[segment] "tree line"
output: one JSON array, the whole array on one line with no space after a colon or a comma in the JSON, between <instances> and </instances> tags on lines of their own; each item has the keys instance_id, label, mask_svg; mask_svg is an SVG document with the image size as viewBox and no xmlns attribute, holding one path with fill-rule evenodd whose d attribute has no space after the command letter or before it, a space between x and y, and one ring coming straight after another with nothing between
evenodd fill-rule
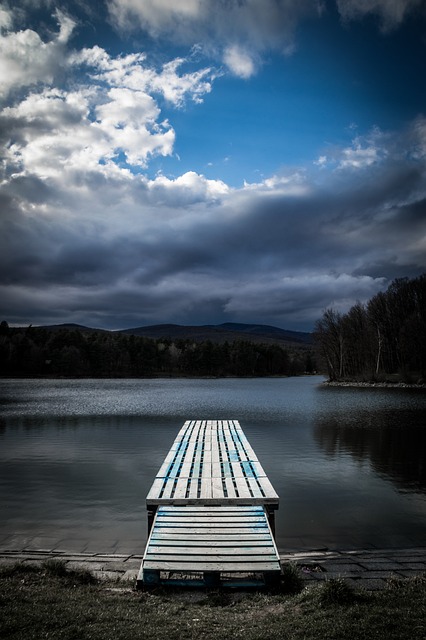
<instances>
[{"instance_id":1,"label":"tree line","mask_svg":"<svg viewBox=\"0 0 426 640\"><path fill-rule=\"evenodd\" d=\"M315 368L315 360L312 351L307 349L286 349L277 344L259 344L242 340L218 345L209 341L198 343L185 339L172 341L165 339L158 340L142 337L104 331L85 332L66 328L53 331L40 327L12 328L4 320L0 326L0 376L122 377L173 376L252 376L297 375L307 372L312 373Z\"/></svg>"},{"instance_id":2,"label":"tree line","mask_svg":"<svg viewBox=\"0 0 426 640\"><path fill-rule=\"evenodd\" d=\"M426 377L426 273L414 279L403 278L394 280L385 292L378 293L365 304L356 303L346 314L342 314L331 308L326 310L321 319L317 321L314 333L319 352L330 380L335 381L349 379L368 381L395 380L410 382L415 382Z\"/></svg>"}]
</instances>

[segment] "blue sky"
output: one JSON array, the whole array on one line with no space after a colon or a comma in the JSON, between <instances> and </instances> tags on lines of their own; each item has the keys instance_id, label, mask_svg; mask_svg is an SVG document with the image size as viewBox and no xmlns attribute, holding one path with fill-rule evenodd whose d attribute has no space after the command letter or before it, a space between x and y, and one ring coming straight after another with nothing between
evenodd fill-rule
<instances>
[{"instance_id":1,"label":"blue sky","mask_svg":"<svg viewBox=\"0 0 426 640\"><path fill-rule=\"evenodd\" d=\"M2 143L0 198L1 315L12 324L73 322L114 329L164 322L195 324L229 322L261 322L291 329L310 330L328 306L343 312L358 300L365 302L397 277L413 277L426 271L426 8L423 0L110 0L86 1L22 0L0 3L0 132Z\"/></svg>"}]
</instances>

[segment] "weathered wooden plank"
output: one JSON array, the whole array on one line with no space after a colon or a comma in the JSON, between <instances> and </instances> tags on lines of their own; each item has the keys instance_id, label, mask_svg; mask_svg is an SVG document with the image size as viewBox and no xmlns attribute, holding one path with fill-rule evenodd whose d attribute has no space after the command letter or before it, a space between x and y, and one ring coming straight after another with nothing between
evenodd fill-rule
<instances>
[{"instance_id":1,"label":"weathered wooden plank","mask_svg":"<svg viewBox=\"0 0 426 640\"><path fill-rule=\"evenodd\" d=\"M175 498L186 498L187 494L188 484L188 478L179 478L176 485L173 496Z\"/></svg>"},{"instance_id":2,"label":"weathered wooden plank","mask_svg":"<svg viewBox=\"0 0 426 640\"><path fill-rule=\"evenodd\" d=\"M212 472L212 468L210 464L207 462L203 462L200 479L202 484L212 485L211 484ZM211 494L211 488L209 494L210 496Z\"/></svg>"},{"instance_id":3,"label":"weathered wooden plank","mask_svg":"<svg viewBox=\"0 0 426 640\"><path fill-rule=\"evenodd\" d=\"M237 506L250 504L255 505L265 505L277 507L278 501L271 497L253 497L249 498L239 497L220 497L204 496L200 495L200 497L189 499L191 498L180 499L163 497L149 500L147 498L146 503L148 507L161 505L180 506L189 505L191 504L196 505L201 502L207 506L220 506L225 500L228 504Z\"/></svg>"},{"instance_id":4,"label":"weathered wooden plank","mask_svg":"<svg viewBox=\"0 0 426 640\"><path fill-rule=\"evenodd\" d=\"M203 476L201 484L200 495L199 497L204 500L208 500L208 499L212 498L212 484L211 482L207 482L205 477L204 476L204 466L203 469Z\"/></svg>"},{"instance_id":5,"label":"weathered wooden plank","mask_svg":"<svg viewBox=\"0 0 426 640\"><path fill-rule=\"evenodd\" d=\"M202 458L204 464L209 464L211 467L212 461L212 450L210 449L204 449Z\"/></svg>"},{"instance_id":6,"label":"weathered wooden plank","mask_svg":"<svg viewBox=\"0 0 426 640\"><path fill-rule=\"evenodd\" d=\"M212 549L216 549L224 547L239 548L248 544L252 547L266 548L274 548L271 544L269 535L258 536L254 535L244 537L236 536L218 539L213 535L199 536L185 536L177 534L173 535L160 534L151 537L150 545L163 545L167 547L172 545L178 547L185 547L190 543L196 547L207 547Z\"/></svg>"},{"instance_id":7,"label":"weathered wooden plank","mask_svg":"<svg viewBox=\"0 0 426 640\"><path fill-rule=\"evenodd\" d=\"M212 441L211 444L211 461L212 465L216 464L220 464L221 460L220 455L220 451L217 442Z\"/></svg>"},{"instance_id":8,"label":"weathered wooden plank","mask_svg":"<svg viewBox=\"0 0 426 640\"><path fill-rule=\"evenodd\" d=\"M174 533L181 534L185 532L188 535L208 534L221 535L221 534L226 536L231 535L247 535L247 528L239 526L220 527L214 526L208 526L204 527L197 525L197 527L192 527L188 529L184 527L169 527L159 528L160 532ZM257 526L252 528L250 534L263 533L267 530L266 526L260 524Z\"/></svg>"},{"instance_id":9,"label":"weathered wooden plank","mask_svg":"<svg viewBox=\"0 0 426 640\"><path fill-rule=\"evenodd\" d=\"M249 464L244 465L253 470L253 474L257 477L266 477L267 475L262 466L259 462L254 460L250 460ZM247 475L249 475L248 472Z\"/></svg>"},{"instance_id":10,"label":"weathered wooden plank","mask_svg":"<svg viewBox=\"0 0 426 640\"><path fill-rule=\"evenodd\" d=\"M175 537L178 535L183 538L185 535L192 540L198 537L208 534L237 536L241 539L260 533L268 533L268 528L261 523L253 524L249 526L239 523L230 524L221 526L216 523L196 523L193 527L179 523L170 523L163 525L159 525L156 529L156 533L161 534L166 534Z\"/></svg>"},{"instance_id":11,"label":"weathered wooden plank","mask_svg":"<svg viewBox=\"0 0 426 640\"><path fill-rule=\"evenodd\" d=\"M184 447L189 437L190 432L189 429L185 429L180 432L174 441L170 450L175 452L175 453L180 450Z\"/></svg>"},{"instance_id":12,"label":"weathered wooden plank","mask_svg":"<svg viewBox=\"0 0 426 640\"><path fill-rule=\"evenodd\" d=\"M275 501L278 502L279 498L278 494L275 491L271 483L267 477L261 477L263 478L259 478L259 484L265 495L265 498L277 500Z\"/></svg>"},{"instance_id":13,"label":"weathered wooden plank","mask_svg":"<svg viewBox=\"0 0 426 640\"><path fill-rule=\"evenodd\" d=\"M163 462L163 466L167 464L171 464L176 454L176 450L172 449L170 449L165 458Z\"/></svg>"},{"instance_id":14,"label":"weathered wooden plank","mask_svg":"<svg viewBox=\"0 0 426 640\"><path fill-rule=\"evenodd\" d=\"M171 498L172 494L175 484L174 478L169 478L164 481L162 492L163 490L163 494L162 496L164 499Z\"/></svg>"},{"instance_id":15,"label":"weathered wooden plank","mask_svg":"<svg viewBox=\"0 0 426 640\"><path fill-rule=\"evenodd\" d=\"M280 566L278 562L267 562L263 561L255 562L243 562L226 563L226 567L222 562L187 562L180 560L176 561L162 561L160 569L158 561L146 561L143 566L144 570L155 569L174 571L208 571L239 572L280 571Z\"/></svg>"},{"instance_id":16,"label":"weathered wooden plank","mask_svg":"<svg viewBox=\"0 0 426 640\"><path fill-rule=\"evenodd\" d=\"M156 478L153 483L147 496L147 501L152 500L158 499L159 495L164 484L164 480L159 478Z\"/></svg>"},{"instance_id":17,"label":"weathered wooden plank","mask_svg":"<svg viewBox=\"0 0 426 640\"><path fill-rule=\"evenodd\" d=\"M218 442L218 446L219 454L221 462L229 462L228 449L227 443L223 437L221 437Z\"/></svg>"},{"instance_id":18,"label":"weathered wooden plank","mask_svg":"<svg viewBox=\"0 0 426 640\"><path fill-rule=\"evenodd\" d=\"M173 468L175 469L184 462L186 453L185 448L183 448L178 451L174 461L173 464Z\"/></svg>"},{"instance_id":19,"label":"weathered wooden plank","mask_svg":"<svg viewBox=\"0 0 426 640\"><path fill-rule=\"evenodd\" d=\"M212 497L214 498L221 499L225 498L224 497L222 478L217 476L212 478L211 482L212 488Z\"/></svg>"},{"instance_id":20,"label":"weathered wooden plank","mask_svg":"<svg viewBox=\"0 0 426 640\"><path fill-rule=\"evenodd\" d=\"M174 554L153 554L149 553L146 557L144 566L152 562L157 562L157 566L161 569L162 564L170 562L176 563L180 561L184 564L190 562L205 566L209 564L217 563L221 565L220 571L227 571L229 564L239 563L244 565L246 563L258 563L258 566L265 563L272 563L276 562L276 558L274 554L264 555L256 555L252 554L242 555L228 555L220 554L210 557L205 554L197 555L178 556Z\"/></svg>"},{"instance_id":21,"label":"weathered wooden plank","mask_svg":"<svg viewBox=\"0 0 426 640\"><path fill-rule=\"evenodd\" d=\"M203 434L203 446L204 450L209 451L211 451L211 441L210 432L206 427Z\"/></svg>"},{"instance_id":22,"label":"weathered wooden plank","mask_svg":"<svg viewBox=\"0 0 426 640\"><path fill-rule=\"evenodd\" d=\"M245 461L253 459L254 453L252 452L248 452L244 446L243 446L239 440L235 442L235 444L237 452L238 452L239 458L241 461Z\"/></svg>"},{"instance_id":23,"label":"weathered wooden plank","mask_svg":"<svg viewBox=\"0 0 426 640\"><path fill-rule=\"evenodd\" d=\"M233 478L231 477L226 477L225 479L226 495L226 502L228 502L237 497Z\"/></svg>"},{"instance_id":24,"label":"weathered wooden plank","mask_svg":"<svg viewBox=\"0 0 426 640\"><path fill-rule=\"evenodd\" d=\"M264 515L264 509L260 506L246 505L237 507L224 504L214 508L215 514L230 514L234 513L240 515L244 513L247 514L251 514ZM159 510L159 515L166 513L176 514L182 513L186 514L193 513L207 513L211 514L211 507L200 505L187 505L189 506L172 507L162 506Z\"/></svg>"},{"instance_id":25,"label":"weathered wooden plank","mask_svg":"<svg viewBox=\"0 0 426 640\"><path fill-rule=\"evenodd\" d=\"M264 515L261 512L253 510L241 512L238 511L238 506L229 511L212 512L211 507L206 507L202 510L198 511L192 511L184 506L180 506L178 512L174 513L171 509L173 509L173 504L168 507L161 507L161 511L156 518L159 523L162 519L177 518L183 519L188 522L194 521L194 518L204 518L227 521L230 521L235 518L248 520L250 518L264 519Z\"/></svg>"},{"instance_id":26,"label":"weathered wooden plank","mask_svg":"<svg viewBox=\"0 0 426 640\"><path fill-rule=\"evenodd\" d=\"M222 512L217 518L213 518L213 516L207 512L195 512L186 514L181 512L175 515L167 513L162 513L157 519L158 524L171 520L175 521L175 518L179 518L182 522L186 522L190 525L197 517L198 521L209 521L213 519L216 522L220 522L227 523L238 520L248 521L249 518L262 522L264 520L258 512L246 512L246 514L240 514L232 512ZM169 505L172 507L175 505Z\"/></svg>"},{"instance_id":27,"label":"weathered wooden plank","mask_svg":"<svg viewBox=\"0 0 426 640\"><path fill-rule=\"evenodd\" d=\"M182 458L182 464L189 463L191 463L192 460L195 452L195 443L191 441L185 449L184 454Z\"/></svg>"},{"instance_id":28,"label":"weathered wooden plank","mask_svg":"<svg viewBox=\"0 0 426 640\"><path fill-rule=\"evenodd\" d=\"M250 477L246 479L246 480L251 489L253 497L259 498L263 498L264 496L263 492L262 492L256 479L251 477Z\"/></svg>"},{"instance_id":29,"label":"weathered wooden plank","mask_svg":"<svg viewBox=\"0 0 426 640\"><path fill-rule=\"evenodd\" d=\"M189 491L189 499L197 499L198 497L198 480L191 478L189 481L190 488Z\"/></svg>"},{"instance_id":30,"label":"weathered wooden plank","mask_svg":"<svg viewBox=\"0 0 426 640\"><path fill-rule=\"evenodd\" d=\"M234 462L232 463L231 464L233 473L233 477L236 478L240 478L244 477L243 468L242 470L241 463L239 462Z\"/></svg>"},{"instance_id":31,"label":"weathered wooden plank","mask_svg":"<svg viewBox=\"0 0 426 640\"><path fill-rule=\"evenodd\" d=\"M240 426L231 428L231 435L239 452L243 455L243 459L252 460L257 460L257 457L249 442Z\"/></svg>"},{"instance_id":32,"label":"weathered wooden plank","mask_svg":"<svg viewBox=\"0 0 426 640\"><path fill-rule=\"evenodd\" d=\"M192 523L186 519L175 519L171 518L157 521L157 527L163 529L171 526L176 527L187 528L190 530L194 527L201 527L212 526L223 528L228 527L244 527L249 528L253 526L261 526L263 522L261 519L257 519L254 517L248 522L242 518L238 519L234 518L232 519L216 521L212 518L206 518L194 520Z\"/></svg>"},{"instance_id":33,"label":"weathered wooden plank","mask_svg":"<svg viewBox=\"0 0 426 640\"><path fill-rule=\"evenodd\" d=\"M211 465L212 471L212 478L219 478L222 476L221 467L221 463L219 460L215 460L217 461L212 462L212 467Z\"/></svg>"},{"instance_id":34,"label":"weathered wooden plank","mask_svg":"<svg viewBox=\"0 0 426 640\"><path fill-rule=\"evenodd\" d=\"M195 515L191 517L186 517L179 514L175 516L161 514L157 517L156 526L166 526L170 523L179 523L186 524L189 528L193 525L214 523L218 526L229 526L234 523L239 525L241 523L249 525L253 523L260 523L264 522L264 517L253 515L248 516L244 514L238 516L234 514L228 517L224 515L216 516L215 514Z\"/></svg>"},{"instance_id":35,"label":"weathered wooden plank","mask_svg":"<svg viewBox=\"0 0 426 640\"><path fill-rule=\"evenodd\" d=\"M237 560L241 560L240 556L251 556L252 558L260 556L272 556L273 561L276 559L274 547L270 545L266 547L256 546L234 546L234 547L203 545L184 546L180 545L171 546L161 545L156 546L151 544L149 550L147 557L149 559L154 559L154 556L184 556L189 559L193 559L193 556L215 556L218 562L225 558L235 558Z\"/></svg>"},{"instance_id":36,"label":"weathered wooden plank","mask_svg":"<svg viewBox=\"0 0 426 640\"><path fill-rule=\"evenodd\" d=\"M188 459L186 456L185 460L182 465L179 476L183 478L187 478L191 477L191 469L192 463L191 461L187 461Z\"/></svg>"},{"instance_id":37,"label":"weathered wooden plank","mask_svg":"<svg viewBox=\"0 0 426 640\"><path fill-rule=\"evenodd\" d=\"M194 461L189 475L190 475L191 478L197 478L201 476L202 471L201 464L201 459L199 455Z\"/></svg>"},{"instance_id":38,"label":"weathered wooden plank","mask_svg":"<svg viewBox=\"0 0 426 640\"><path fill-rule=\"evenodd\" d=\"M178 462L171 465L169 470L166 476L165 475L165 479L173 478L174 479L180 475L180 469L181 467L179 461Z\"/></svg>"},{"instance_id":39,"label":"weathered wooden plank","mask_svg":"<svg viewBox=\"0 0 426 640\"><path fill-rule=\"evenodd\" d=\"M242 477L244 478L236 478L236 482L238 494L240 498L244 498L251 499L252 497L252 493L247 483L246 478Z\"/></svg>"},{"instance_id":40,"label":"weathered wooden plank","mask_svg":"<svg viewBox=\"0 0 426 640\"><path fill-rule=\"evenodd\" d=\"M250 514L254 513L262 516L265 512L261 506L248 504L236 507L228 504L222 504L214 509L216 513L236 513L240 515L244 513ZM171 513L175 514L182 513L186 514L193 513L211 513L211 507L201 504L192 505L175 507L160 506L159 513Z\"/></svg>"}]
</instances>

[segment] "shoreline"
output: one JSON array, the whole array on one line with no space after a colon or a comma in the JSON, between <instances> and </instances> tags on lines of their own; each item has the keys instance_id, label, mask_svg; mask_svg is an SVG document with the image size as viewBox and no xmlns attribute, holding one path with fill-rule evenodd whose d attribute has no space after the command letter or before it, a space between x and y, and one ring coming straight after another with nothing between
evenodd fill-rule
<instances>
[{"instance_id":1,"label":"shoreline","mask_svg":"<svg viewBox=\"0 0 426 640\"><path fill-rule=\"evenodd\" d=\"M389 578L407 579L426 574L426 546L409 548L333 550L289 551L279 553L282 566L289 563L297 565L305 585L323 581L332 578L341 578L356 587L360 587L370 592L386 588ZM120 583L135 584L144 554L81 553L24 548L19 550L0 549L0 570L17 564L30 565L41 565L51 559L62 561L68 570L89 570L97 580L113 580Z\"/></svg>"},{"instance_id":2,"label":"shoreline","mask_svg":"<svg viewBox=\"0 0 426 640\"><path fill-rule=\"evenodd\" d=\"M426 390L426 383L415 383L393 382L372 382L350 381L325 381L321 384L328 387L345 387L368 388L375 388L398 389L415 389Z\"/></svg>"}]
</instances>

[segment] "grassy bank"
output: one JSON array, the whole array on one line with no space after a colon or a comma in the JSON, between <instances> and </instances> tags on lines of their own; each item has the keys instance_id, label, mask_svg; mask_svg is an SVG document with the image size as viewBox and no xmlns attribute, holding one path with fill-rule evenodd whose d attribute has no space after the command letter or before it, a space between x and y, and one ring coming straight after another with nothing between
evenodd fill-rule
<instances>
[{"instance_id":1,"label":"grassy bank","mask_svg":"<svg viewBox=\"0 0 426 640\"><path fill-rule=\"evenodd\" d=\"M329 640L346 638L371 640L378 639L397 640L426 637L426 579L391 581L388 588L380 592L366 593L354 591L342 581L336 579L301 590L297 577L291 575L280 591L272 594L193 591L136 591L129 584L105 582L97 583L88 572L67 572L60 563L48 563L40 567L14 566L0 571L0 635L2 639L108 640L151 639L166 640L201 639L207 640L220 639L269 640L302 639Z\"/></svg>"}]
</instances>

